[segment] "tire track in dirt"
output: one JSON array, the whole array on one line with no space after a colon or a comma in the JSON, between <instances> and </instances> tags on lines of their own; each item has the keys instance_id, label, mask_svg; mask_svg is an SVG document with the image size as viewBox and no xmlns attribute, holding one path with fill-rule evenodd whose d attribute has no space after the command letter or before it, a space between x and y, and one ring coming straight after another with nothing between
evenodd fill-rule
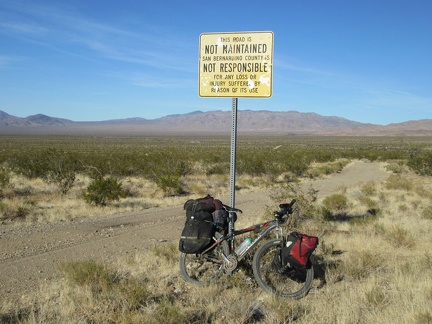
<instances>
[{"instance_id":1,"label":"tire track in dirt","mask_svg":"<svg viewBox=\"0 0 432 324\"><path fill-rule=\"evenodd\" d=\"M310 187L318 191L317 195L319 199L336 192L343 187L349 188L350 187L356 186L362 183L366 183L372 181L380 182L384 180L389 176L390 172L385 170L385 164L381 162L375 162L353 161L340 172L323 179L305 181L304 184L305 188Z\"/></svg>"},{"instance_id":2,"label":"tire track in dirt","mask_svg":"<svg viewBox=\"0 0 432 324\"><path fill-rule=\"evenodd\" d=\"M63 262L73 260L95 260L109 263L115 262L120 258L131 256L140 251L156 244L167 243L177 243L181 231L184 224L184 213L181 206L153 208L140 212L107 216L103 218L82 220L53 224L42 224L26 227L18 227L10 225L1 225L0 238L0 301L17 299L30 292L37 292L38 286L42 283L58 278L60 274L57 266ZM323 179L308 182L305 184L318 190L318 196L322 197L335 191L341 186L352 186L363 182L384 180L388 175L381 163L369 163L357 161L347 166L342 172ZM257 217L263 214L266 207L272 204L267 191L262 190L248 193L236 193L236 206L244 211L243 216L239 213L239 218L244 217ZM217 197L225 202L229 202L229 197Z\"/></svg>"}]
</instances>

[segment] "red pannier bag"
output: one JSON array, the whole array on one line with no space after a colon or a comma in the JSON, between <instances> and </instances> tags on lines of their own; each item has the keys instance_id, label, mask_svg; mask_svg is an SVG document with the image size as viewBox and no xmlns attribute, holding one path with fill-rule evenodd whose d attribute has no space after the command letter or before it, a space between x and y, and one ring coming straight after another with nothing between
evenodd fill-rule
<instances>
[{"instance_id":1,"label":"red pannier bag","mask_svg":"<svg viewBox=\"0 0 432 324\"><path fill-rule=\"evenodd\" d=\"M305 267L308 265L309 259L311 255L317 247L318 243L318 237L314 236L310 236L299 232L292 232L284 239L281 253L282 261L283 266L288 266L292 268Z\"/></svg>"}]
</instances>

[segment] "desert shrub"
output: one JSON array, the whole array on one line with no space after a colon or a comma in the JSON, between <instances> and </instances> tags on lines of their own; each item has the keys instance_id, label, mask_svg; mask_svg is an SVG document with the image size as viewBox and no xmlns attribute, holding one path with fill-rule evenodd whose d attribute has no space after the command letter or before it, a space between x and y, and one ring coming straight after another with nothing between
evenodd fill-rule
<instances>
[{"instance_id":1,"label":"desert shrub","mask_svg":"<svg viewBox=\"0 0 432 324\"><path fill-rule=\"evenodd\" d=\"M309 166L314 159L313 155L311 151L307 154L301 151L298 152L296 151L285 157L281 162L281 167L283 171L287 171L292 173L298 176L304 176L308 170Z\"/></svg>"},{"instance_id":2,"label":"desert shrub","mask_svg":"<svg viewBox=\"0 0 432 324\"><path fill-rule=\"evenodd\" d=\"M170 195L176 195L182 193L183 191L182 185L180 181L181 176L170 174L164 174L154 179L154 180L157 185L165 194Z\"/></svg>"},{"instance_id":3,"label":"desert shrub","mask_svg":"<svg viewBox=\"0 0 432 324\"><path fill-rule=\"evenodd\" d=\"M416 150L410 154L410 156L407 162L407 165L413 170L420 175L431 176L432 174L432 151L428 150L429 151L423 150L424 151L418 150Z\"/></svg>"},{"instance_id":4,"label":"desert shrub","mask_svg":"<svg viewBox=\"0 0 432 324\"><path fill-rule=\"evenodd\" d=\"M80 169L80 165L76 157L73 153L54 148L50 148L39 151L26 151L24 154L15 156L10 160L10 162L15 172L24 176L30 179L39 178L43 179L48 183L54 183L60 190L62 194L66 194L70 190L74 183L76 174Z\"/></svg>"},{"instance_id":5,"label":"desert shrub","mask_svg":"<svg viewBox=\"0 0 432 324\"><path fill-rule=\"evenodd\" d=\"M10 158L10 164L15 172L22 175L27 178L31 179L38 178L42 178L46 174L46 170L44 166L44 161L42 155L37 153L27 152L27 154L23 154L14 156Z\"/></svg>"},{"instance_id":6,"label":"desert shrub","mask_svg":"<svg viewBox=\"0 0 432 324\"><path fill-rule=\"evenodd\" d=\"M344 210L348 207L349 203L348 202L348 198L343 194L333 194L324 198L322 203L324 208L330 211L335 212L339 212Z\"/></svg>"},{"instance_id":7,"label":"desert shrub","mask_svg":"<svg viewBox=\"0 0 432 324\"><path fill-rule=\"evenodd\" d=\"M256 153L251 155L247 153L249 152L244 152L238 156L236 165L238 174L249 174L253 176L258 176L266 172L266 157L260 152L254 152Z\"/></svg>"},{"instance_id":8,"label":"desert shrub","mask_svg":"<svg viewBox=\"0 0 432 324\"><path fill-rule=\"evenodd\" d=\"M10 171L6 168L2 166L0 166L0 197L6 188L10 186L10 179L11 181Z\"/></svg>"},{"instance_id":9,"label":"desert shrub","mask_svg":"<svg viewBox=\"0 0 432 324\"><path fill-rule=\"evenodd\" d=\"M121 182L117 178L109 176L110 177L95 176L89 185L83 193L83 197L86 202L90 204L94 204L98 206L104 206L108 203L113 201L117 201L121 198L125 198L125 191L123 190Z\"/></svg>"},{"instance_id":10,"label":"desert shrub","mask_svg":"<svg viewBox=\"0 0 432 324\"><path fill-rule=\"evenodd\" d=\"M218 174L229 174L230 170L230 164L229 162L226 162L222 163L216 163L209 166L208 167L205 173L209 176L209 175Z\"/></svg>"},{"instance_id":11,"label":"desert shrub","mask_svg":"<svg viewBox=\"0 0 432 324\"><path fill-rule=\"evenodd\" d=\"M78 172L78 160L70 153L54 149L49 149L44 153L46 173L43 175L43 179L48 183L54 183L60 190L62 194L66 194L72 187L75 181L76 175L77 170Z\"/></svg>"},{"instance_id":12,"label":"desert shrub","mask_svg":"<svg viewBox=\"0 0 432 324\"><path fill-rule=\"evenodd\" d=\"M333 194L328 196L323 199L320 212L320 216L321 220L325 222L329 221L340 220L347 220L348 218L345 212L349 205L348 199L345 194Z\"/></svg>"},{"instance_id":13,"label":"desert shrub","mask_svg":"<svg viewBox=\"0 0 432 324\"><path fill-rule=\"evenodd\" d=\"M161 154L158 159L152 162L150 167L151 171L148 176L151 180L155 182L160 189L167 195L173 195L180 194L184 192L183 186L181 182L181 178L186 175L190 174L192 172L191 165L190 161L184 160L177 155L177 159L175 155L171 156L167 156L166 154Z\"/></svg>"},{"instance_id":14,"label":"desert shrub","mask_svg":"<svg viewBox=\"0 0 432 324\"><path fill-rule=\"evenodd\" d=\"M398 174L402 173L404 169L405 163L404 161L391 161L393 162L389 162L386 166L386 170L387 170L393 173L398 173Z\"/></svg>"}]
</instances>

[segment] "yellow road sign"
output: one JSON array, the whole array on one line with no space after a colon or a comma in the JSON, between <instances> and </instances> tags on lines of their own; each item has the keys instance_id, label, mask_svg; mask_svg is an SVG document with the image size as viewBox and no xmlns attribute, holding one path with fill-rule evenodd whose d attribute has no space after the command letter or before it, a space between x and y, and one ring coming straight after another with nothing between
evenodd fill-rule
<instances>
[{"instance_id":1,"label":"yellow road sign","mask_svg":"<svg viewBox=\"0 0 432 324\"><path fill-rule=\"evenodd\" d=\"M271 97L272 93L273 42L273 32L243 32L241 33L205 33L200 35L199 68L199 96L204 97L249 97L266 98Z\"/></svg>"}]
</instances>

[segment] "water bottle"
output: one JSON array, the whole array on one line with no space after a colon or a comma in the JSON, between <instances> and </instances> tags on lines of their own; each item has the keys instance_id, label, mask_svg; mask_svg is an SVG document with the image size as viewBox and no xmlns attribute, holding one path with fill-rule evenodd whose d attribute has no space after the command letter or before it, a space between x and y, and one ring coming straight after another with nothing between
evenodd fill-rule
<instances>
[{"instance_id":1,"label":"water bottle","mask_svg":"<svg viewBox=\"0 0 432 324\"><path fill-rule=\"evenodd\" d=\"M252 244L252 238L248 237L235 249L235 253L239 256L243 254L248 247Z\"/></svg>"}]
</instances>

